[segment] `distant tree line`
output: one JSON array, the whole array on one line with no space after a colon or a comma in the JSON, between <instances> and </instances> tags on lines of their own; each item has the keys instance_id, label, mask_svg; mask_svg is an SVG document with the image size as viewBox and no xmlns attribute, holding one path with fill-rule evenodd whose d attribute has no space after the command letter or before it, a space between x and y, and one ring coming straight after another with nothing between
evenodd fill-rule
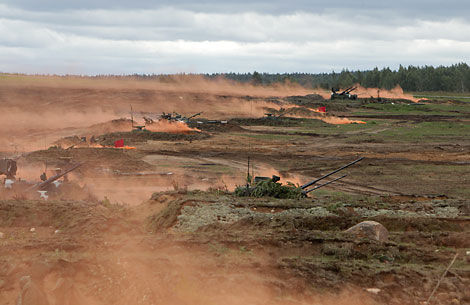
<instances>
[{"instance_id":1,"label":"distant tree line","mask_svg":"<svg viewBox=\"0 0 470 305\"><path fill-rule=\"evenodd\" d=\"M470 67L465 63L461 63L446 67L442 66L437 67L429 66L411 66L405 67L400 65L399 70L392 70L389 68L377 69L362 71L350 71L345 69L338 73L336 72L315 74L307 73L292 73L274 74L254 72L255 73L235 73L207 74L206 77L211 78L224 77L236 81L246 83L252 83L256 85L270 85L287 82L296 83L308 88L316 88L318 87L326 89L335 88L343 88L358 84L364 87L391 89L399 85L406 91L412 91L416 92L429 91L466 92L470 91Z\"/></svg>"}]
</instances>

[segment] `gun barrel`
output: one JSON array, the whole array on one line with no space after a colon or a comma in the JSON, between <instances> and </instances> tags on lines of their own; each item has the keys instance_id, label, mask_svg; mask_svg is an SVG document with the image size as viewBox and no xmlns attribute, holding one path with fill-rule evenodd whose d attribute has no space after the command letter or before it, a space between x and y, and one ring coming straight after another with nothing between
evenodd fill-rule
<instances>
[{"instance_id":1,"label":"gun barrel","mask_svg":"<svg viewBox=\"0 0 470 305\"><path fill-rule=\"evenodd\" d=\"M79 163L67 170L62 173L55 175L45 181L35 185L30 189L34 189L36 188L40 190L44 189L46 187L58 179L62 177L76 169L82 165L84 163Z\"/></svg>"},{"instance_id":2,"label":"gun barrel","mask_svg":"<svg viewBox=\"0 0 470 305\"><path fill-rule=\"evenodd\" d=\"M354 87L348 87L348 88L341 92L340 95L343 95L348 93L350 91L348 90L352 90L350 89Z\"/></svg>"},{"instance_id":3,"label":"gun barrel","mask_svg":"<svg viewBox=\"0 0 470 305\"><path fill-rule=\"evenodd\" d=\"M305 184L300 187L303 189L304 189L326 178L342 170L359 162L365 158L363 157L360 158L342 167L327 174L317 179Z\"/></svg>"},{"instance_id":4,"label":"gun barrel","mask_svg":"<svg viewBox=\"0 0 470 305\"><path fill-rule=\"evenodd\" d=\"M187 118L188 120L193 118L202 114L202 112L200 112L195 114L194 114Z\"/></svg>"},{"instance_id":5,"label":"gun barrel","mask_svg":"<svg viewBox=\"0 0 470 305\"><path fill-rule=\"evenodd\" d=\"M330 184L341 179L345 178L348 175L344 175L340 177L332 180L323 184L317 186L313 188L302 192L302 193L306 195L307 194L312 191L313 191L322 187Z\"/></svg>"}]
</instances>

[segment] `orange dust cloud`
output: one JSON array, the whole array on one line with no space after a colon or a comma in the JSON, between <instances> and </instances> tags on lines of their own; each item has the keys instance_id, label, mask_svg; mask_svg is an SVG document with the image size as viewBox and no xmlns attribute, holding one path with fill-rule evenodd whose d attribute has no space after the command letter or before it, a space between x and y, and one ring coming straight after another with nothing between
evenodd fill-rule
<instances>
[{"instance_id":1,"label":"orange dust cloud","mask_svg":"<svg viewBox=\"0 0 470 305\"><path fill-rule=\"evenodd\" d=\"M296 106L285 106L286 112L286 117L303 118L311 118L321 120L327 123L336 125L345 124L366 124L366 122L357 120L353 120L346 118L337 117L320 111L317 109L309 109L303 108Z\"/></svg>"},{"instance_id":2,"label":"orange dust cloud","mask_svg":"<svg viewBox=\"0 0 470 305\"><path fill-rule=\"evenodd\" d=\"M294 184L296 185L300 185L304 184L306 179L300 176L291 173L289 174L283 174L281 173L273 167L269 165L265 164L255 163L254 166L254 175L257 176L271 177L273 175L279 176L281 178L280 181L281 183L286 184L289 182Z\"/></svg>"},{"instance_id":3,"label":"orange dust cloud","mask_svg":"<svg viewBox=\"0 0 470 305\"><path fill-rule=\"evenodd\" d=\"M203 111L205 119L224 119L236 117L253 117L262 116L267 108L280 108L275 101L290 95L299 95L311 93L311 91L294 84L286 84L267 87L242 84L223 79L210 80L201 76L170 76L165 79L140 79L129 77L95 77L18 76L6 75L0 83L1 96L0 101L0 142L3 151L21 152L44 149L63 137L78 135L87 136L116 131L130 130L130 105L132 104L135 117L139 114L148 116L157 115L163 112L177 112L187 116ZM113 119L125 117L129 122L123 121L121 125L111 123ZM264 99L274 97L273 103Z\"/></svg>"},{"instance_id":4,"label":"orange dust cloud","mask_svg":"<svg viewBox=\"0 0 470 305\"><path fill-rule=\"evenodd\" d=\"M156 132L177 133L188 134L196 132L200 132L201 131L195 128L191 128L185 123L180 121L176 121L172 122L165 120L161 120L145 126L146 129L150 131Z\"/></svg>"},{"instance_id":5,"label":"orange dust cloud","mask_svg":"<svg viewBox=\"0 0 470 305\"><path fill-rule=\"evenodd\" d=\"M405 99L410 100L414 102L418 102L422 98L418 99L409 94L405 94L402 88L398 85L394 88L390 90L375 88L365 88L359 85L355 85L357 88L354 93L358 95L359 98L367 98L371 97L375 98L379 97L383 98L396 99Z\"/></svg>"},{"instance_id":6,"label":"orange dust cloud","mask_svg":"<svg viewBox=\"0 0 470 305\"><path fill-rule=\"evenodd\" d=\"M342 118L334 116L318 116L320 117L315 117L327 123L336 125L347 124L366 124L366 122L357 120L351 120L347 118Z\"/></svg>"}]
</instances>

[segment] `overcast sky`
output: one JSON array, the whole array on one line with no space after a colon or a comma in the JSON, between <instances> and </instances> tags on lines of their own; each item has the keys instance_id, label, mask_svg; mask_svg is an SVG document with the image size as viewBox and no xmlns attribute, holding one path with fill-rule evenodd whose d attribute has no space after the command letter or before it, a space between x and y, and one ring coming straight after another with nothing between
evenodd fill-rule
<instances>
[{"instance_id":1,"label":"overcast sky","mask_svg":"<svg viewBox=\"0 0 470 305\"><path fill-rule=\"evenodd\" d=\"M470 62L470 0L355 0L274 0L206 1L94 0L0 0L0 72L38 73L43 74L120 74L246 72L323 72L340 71L344 68L352 70L388 67L395 69L400 65L449 65L460 62Z\"/></svg>"}]
</instances>

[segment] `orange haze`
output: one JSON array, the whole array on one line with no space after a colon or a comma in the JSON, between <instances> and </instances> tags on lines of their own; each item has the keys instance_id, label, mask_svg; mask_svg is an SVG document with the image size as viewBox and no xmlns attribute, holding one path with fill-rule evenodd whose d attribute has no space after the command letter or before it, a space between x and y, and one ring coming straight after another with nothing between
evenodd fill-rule
<instances>
[{"instance_id":1,"label":"orange haze","mask_svg":"<svg viewBox=\"0 0 470 305\"><path fill-rule=\"evenodd\" d=\"M146 129L150 131L157 132L178 133L188 134L189 133L201 131L199 130L194 128L190 128L186 123L178 121L174 122L170 122L166 120L161 120L145 126Z\"/></svg>"},{"instance_id":2,"label":"orange haze","mask_svg":"<svg viewBox=\"0 0 470 305\"><path fill-rule=\"evenodd\" d=\"M225 119L233 117L251 117L262 116L266 107L279 108L278 103L265 101L268 97L281 98L291 95L304 95L312 92L295 84L286 84L269 87L263 87L237 83L222 78L211 80L201 76L168 76L165 80L110 77L95 78L87 77L25 76L5 75L0 82L0 142L3 151L29 151L46 148L62 137L94 132L103 128L99 125L121 117L130 119L130 105L132 104L134 116L156 114L175 111L186 116L202 111L207 119ZM123 124L116 129L128 128L127 124Z\"/></svg>"},{"instance_id":3,"label":"orange haze","mask_svg":"<svg viewBox=\"0 0 470 305\"><path fill-rule=\"evenodd\" d=\"M394 88L390 90L374 88L365 88L357 84L357 89L353 93L357 94L359 98L367 98L372 97L377 98L379 95L381 98L398 99L405 99L410 100L417 103L420 99L415 98L409 94L405 94L402 88L398 85Z\"/></svg>"}]
</instances>

